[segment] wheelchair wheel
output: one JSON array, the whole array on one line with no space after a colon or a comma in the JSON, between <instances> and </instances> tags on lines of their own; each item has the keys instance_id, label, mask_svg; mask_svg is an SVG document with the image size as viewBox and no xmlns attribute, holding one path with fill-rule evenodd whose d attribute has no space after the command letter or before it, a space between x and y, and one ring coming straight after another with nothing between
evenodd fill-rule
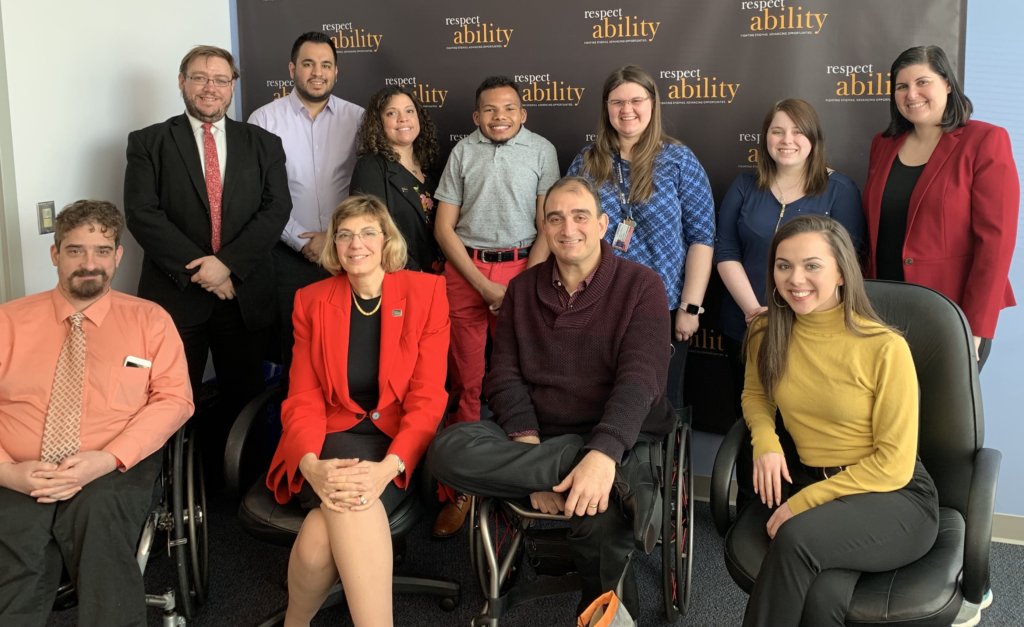
<instances>
[{"instance_id":1,"label":"wheelchair wheel","mask_svg":"<svg viewBox=\"0 0 1024 627\"><path fill-rule=\"evenodd\" d=\"M185 502L186 492L184 484L186 480L185 465L185 441L184 428L175 435L170 456L170 475L168 479L171 495L171 513L172 523L170 531L169 545L172 549L176 563L178 583L176 598L176 606L187 620L191 620L195 617L198 607L197 599L192 594L190 555L191 550L186 532L185 511Z\"/></svg>"},{"instance_id":2,"label":"wheelchair wheel","mask_svg":"<svg viewBox=\"0 0 1024 627\"><path fill-rule=\"evenodd\" d=\"M676 443L665 451L665 488L667 492L663 501L662 536L662 565L665 614L671 622L684 615L688 608L692 570L693 542L693 480L691 462L691 435L689 423L683 422L674 432L670 442Z\"/></svg>"},{"instance_id":3,"label":"wheelchair wheel","mask_svg":"<svg viewBox=\"0 0 1024 627\"><path fill-rule=\"evenodd\" d=\"M206 603L209 583L208 576L209 553L205 482L202 458L199 452L195 434L193 432L188 438L186 453L186 470L185 488L186 494L185 513L191 572L191 592L199 604Z\"/></svg>"}]
</instances>

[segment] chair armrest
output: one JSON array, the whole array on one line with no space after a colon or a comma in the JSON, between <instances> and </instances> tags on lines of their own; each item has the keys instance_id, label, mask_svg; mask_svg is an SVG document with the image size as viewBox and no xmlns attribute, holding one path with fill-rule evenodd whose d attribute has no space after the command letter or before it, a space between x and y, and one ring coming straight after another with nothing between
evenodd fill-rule
<instances>
[{"instance_id":1,"label":"chair armrest","mask_svg":"<svg viewBox=\"0 0 1024 627\"><path fill-rule=\"evenodd\" d=\"M742 420L737 420L728 431L719 448L715 458L710 487L710 504L713 521L720 535L724 537L732 523L729 510L729 498L732 475L743 440L749 436L746 423Z\"/></svg>"},{"instance_id":2,"label":"chair armrest","mask_svg":"<svg viewBox=\"0 0 1024 627\"><path fill-rule=\"evenodd\" d=\"M964 564L963 568L962 589L964 598L968 601L976 604L980 603L985 590L989 585L989 574L992 528L998 473L1002 455L997 449L981 448L976 455L967 508Z\"/></svg>"},{"instance_id":3,"label":"chair armrest","mask_svg":"<svg viewBox=\"0 0 1024 627\"><path fill-rule=\"evenodd\" d=\"M231 494L240 494L242 466L252 433L252 428L258 416L262 416L268 407L274 404L280 404L287 390L279 383L275 383L251 400L241 411L234 421L228 435L225 447L224 470L225 483ZM243 488L248 489L249 485Z\"/></svg>"}]
</instances>

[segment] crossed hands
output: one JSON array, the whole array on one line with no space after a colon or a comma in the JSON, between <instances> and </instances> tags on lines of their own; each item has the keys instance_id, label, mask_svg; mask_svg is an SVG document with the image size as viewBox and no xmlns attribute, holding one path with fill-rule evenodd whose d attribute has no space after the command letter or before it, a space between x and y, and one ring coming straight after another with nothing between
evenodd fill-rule
<instances>
[{"instance_id":1,"label":"crossed hands","mask_svg":"<svg viewBox=\"0 0 1024 627\"><path fill-rule=\"evenodd\" d=\"M40 461L30 461L0 464L0 486L7 488L34 498L40 503L52 503L68 500L81 491L83 487L92 481L115 470L117 462L113 454L105 451L88 451L69 456L59 464Z\"/></svg>"},{"instance_id":2,"label":"crossed hands","mask_svg":"<svg viewBox=\"0 0 1024 627\"><path fill-rule=\"evenodd\" d=\"M184 267L188 270L197 269L191 278L192 283L196 283L205 290L214 294L222 300L230 300L234 298L235 292L230 276L231 270L213 254L192 260Z\"/></svg>"},{"instance_id":3,"label":"crossed hands","mask_svg":"<svg viewBox=\"0 0 1024 627\"><path fill-rule=\"evenodd\" d=\"M340 513L362 511L368 509L377 501L389 482L394 479L395 474L390 465L383 462L374 462L352 458L319 460L313 453L307 453L300 462L300 472L321 500L323 509Z\"/></svg>"}]
</instances>

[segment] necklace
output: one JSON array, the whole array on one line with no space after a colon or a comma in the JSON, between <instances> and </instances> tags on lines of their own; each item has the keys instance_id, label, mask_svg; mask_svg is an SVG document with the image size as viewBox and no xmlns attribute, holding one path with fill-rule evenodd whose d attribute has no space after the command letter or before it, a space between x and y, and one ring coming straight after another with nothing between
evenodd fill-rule
<instances>
[{"instance_id":1,"label":"necklace","mask_svg":"<svg viewBox=\"0 0 1024 627\"><path fill-rule=\"evenodd\" d=\"M778 191L777 199L780 203L780 210L777 222L773 232L777 232L783 218L787 206L787 202L784 195L781 183L776 180L773 183Z\"/></svg>"},{"instance_id":2,"label":"necklace","mask_svg":"<svg viewBox=\"0 0 1024 627\"><path fill-rule=\"evenodd\" d=\"M368 317L372 316L378 312L381 306L382 302L382 297L380 296L377 297L377 303L375 307L370 311L365 310L361 307L357 298L354 289L352 295L354 305L361 315Z\"/></svg>"}]
</instances>

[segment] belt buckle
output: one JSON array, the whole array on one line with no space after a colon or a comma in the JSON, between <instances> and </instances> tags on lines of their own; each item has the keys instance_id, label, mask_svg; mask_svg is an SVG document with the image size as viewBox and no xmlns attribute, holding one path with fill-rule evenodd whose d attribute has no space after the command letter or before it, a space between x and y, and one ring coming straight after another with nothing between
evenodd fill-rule
<instances>
[{"instance_id":1,"label":"belt buckle","mask_svg":"<svg viewBox=\"0 0 1024 627\"><path fill-rule=\"evenodd\" d=\"M488 250L481 250L478 254L478 258L485 263L497 263L501 261L502 251Z\"/></svg>"},{"instance_id":2,"label":"belt buckle","mask_svg":"<svg viewBox=\"0 0 1024 627\"><path fill-rule=\"evenodd\" d=\"M827 467L821 469L821 473L824 479L826 480L834 476L846 469L842 466L838 466L836 467ZM829 473L834 470L835 472L830 475Z\"/></svg>"}]
</instances>

